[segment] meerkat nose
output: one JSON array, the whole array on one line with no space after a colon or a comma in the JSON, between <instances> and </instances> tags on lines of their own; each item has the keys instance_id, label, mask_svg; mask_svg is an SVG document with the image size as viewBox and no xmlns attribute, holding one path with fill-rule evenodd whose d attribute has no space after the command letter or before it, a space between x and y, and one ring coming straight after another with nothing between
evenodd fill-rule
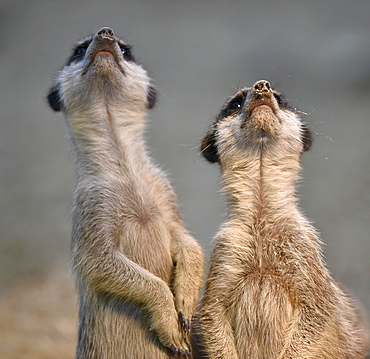
<instances>
[{"instance_id":1,"label":"meerkat nose","mask_svg":"<svg viewBox=\"0 0 370 359\"><path fill-rule=\"evenodd\" d=\"M265 80L259 80L253 85L253 89L258 93L263 93L270 92L271 90L271 86L269 82Z\"/></svg>"},{"instance_id":2,"label":"meerkat nose","mask_svg":"<svg viewBox=\"0 0 370 359\"><path fill-rule=\"evenodd\" d=\"M108 27L103 27L102 30L101 28L97 34L97 35L103 38L108 38L113 39L115 35L112 29Z\"/></svg>"}]
</instances>

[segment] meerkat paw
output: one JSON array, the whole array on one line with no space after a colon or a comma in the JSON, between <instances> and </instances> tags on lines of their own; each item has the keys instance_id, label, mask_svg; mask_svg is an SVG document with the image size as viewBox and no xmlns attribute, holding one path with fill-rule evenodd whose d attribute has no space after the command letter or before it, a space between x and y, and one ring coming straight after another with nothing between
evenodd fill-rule
<instances>
[{"instance_id":1,"label":"meerkat paw","mask_svg":"<svg viewBox=\"0 0 370 359\"><path fill-rule=\"evenodd\" d=\"M183 332L182 325L179 318L177 316L176 312L169 314L169 313L161 315L161 317L153 320L149 330L154 331L162 345L171 350L176 356L180 355L185 358L190 357L190 346L186 337Z\"/></svg>"},{"instance_id":2,"label":"meerkat paw","mask_svg":"<svg viewBox=\"0 0 370 359\"><path fill-rule=\"evenodd\" d=\"M179 314L179 319L181 327L185 335L187 336L190 334L190 330L192 321L192 316L189 318L185 318L185 317L182 311L179 311L178 316Z\"/></svg>"},{"instance_id":3,"label":"meerkat paw","mask_svg":"<svg viewBox=\"0 0 370 359\"><path fill-rule=\"evenodd\" d=\"M191 350L189 344L185 338L182 334L181 331L177 330L178 333L176 334L172 332L165 333L163 332L159 333L157 330L157 335L160 342L163 346L171 350L176 356L180 355L185 358L190 358Z\"/></svg>"},{"instance_id":4,"label":"meerkat paw","mask_svg":"<svg viewBox=\"0 0 370 359\"><path fill-rule=\"evenodd\" d=\"M176 308L178 312L178 316L181 327L185 336L188 336L190 333L193 316L194 316L198 300L198 296L196 295L192 298L189 297L187 298L182 295L186 291L184 290L177 292L177 297L175 297Z\"/></svg>"}]
</instances>

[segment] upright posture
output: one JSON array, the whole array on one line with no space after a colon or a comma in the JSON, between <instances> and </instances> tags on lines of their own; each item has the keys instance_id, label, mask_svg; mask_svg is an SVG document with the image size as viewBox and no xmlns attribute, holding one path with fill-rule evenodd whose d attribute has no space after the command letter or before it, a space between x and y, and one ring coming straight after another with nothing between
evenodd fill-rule
<instances>
[{"instance_id":1,"label":"upright posture","mask_svg":"<svg viewBox=\"0 0 370 359\"><path fill-rule=\"evenodd\" d=\"M205 348L209 358L288 359L294 358L337 359L365 358L368 347L367 334L359 315L356 305L350 297L342 291L324 265L319 240L314 230L297 208L295 186L300 168L300 155L311 146L310 132L277 92L273 91L267 81L258 81L252 87L240 90L228 101L202 143L202 151L207 160L220 163L225 191L228 197L229 208L228 219L218 232L211 261L211 266L200 311Z\"/></svg>"},{"instance_id":2,"label":"upright posture","mask_svg":"<svg viewBox=\"0 0 370 359\"><path fill-rule=\"evenodd\" d=\"M143 132L146 109L154 106L155 94L145 70L132 57L129 46L115 37L111 29L103 28L95 35L79 43L59 75L48 96L50 106L55 110L64 112L67 122L70 139L76 158L77 185L74 196L72 254L72 263L79 293L79 322L77 358L98 359L136 358L170 358L188 354L187 336L192 315L197 304L203 265L203 256L200 247L186 230L179 213L174 193L161 171L152 164L146 152L143 140Z\"/></svg>"}]
</instances>

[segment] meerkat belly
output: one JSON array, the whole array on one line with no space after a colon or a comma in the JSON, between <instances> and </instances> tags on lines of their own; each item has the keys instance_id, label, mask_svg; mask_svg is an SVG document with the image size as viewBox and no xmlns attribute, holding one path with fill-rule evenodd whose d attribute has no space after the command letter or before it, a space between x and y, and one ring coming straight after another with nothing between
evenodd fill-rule
<instances>
[{"instance_id":1,"label":"meerkat belly","mask_svg":"<svg viewBox=\"0 0 370 359\"><path fill-rule=\"evenodd\" d=\"M172 270L172 263L170 247L171 238L168 230L159 215L147 214L146 218L130 218L124 219L121 228L119 249L124 255L144 268L148 270L169 284Z\"/></svg>"},{"instance_id":2,"label":"meerkat belly","mask_svg":"<svg viewBox=\"0 0 370 359\"><path fill-rule=\"evenodd\" d=\"M75 208L83 207L89 210L80 211L80 223L87 223L91 231L97 227L104 227L103 231L108 231L118 250L129 259L169 283L172 271L171 244L170 232L154 198L143 188L138 187L133 181L124 182L116 179L112 180L90 179L84 181L78 189L75 201L84 205Z\"/></svg>"},{"instance_id":3,"label":"meerkat belly","mask_svg":"<svg viewBox=\"0 0 370 359\"><path fill-rule=\"evenodd\" d=\"M172 271L171 244L171 237L169 229L154 199L148 194L131 192L133 193L127 195L126 201L120 203L120 219L118 225L119 238L118 249L128 258L148 270L168 283L169 283Z\"/></svg>"},{"instance_id":4,"label":"meerkat belly","mask_svg":"<svg viewBox=\"0 0 370 359\"><path fill-rule=\"evenodd\" d=\"M89 310L81 311L81 316L80 320L83 327L86 329L79 332L78 358L104 359L124 359L128 358L147 359L149 354L151 359L162 359L171 357L168 352L159 346L155 333L147 329L149 325L147 319L147 314L141 310L133 303L124 302L103 296L99 301L92 300L89 304Z\"/></svg>"},{"instance_id":5,"label":"meerkat belly","mask_svg":"<svg viewBox=\"0 0 370 359\"><path fill-rule=\"evenodd\" d=\"M290 319L293 315L293 311L287 290L284 286L279 276L272 273L265 273L261 270L247 275L244 280L235 290L231 311L235 342L240 357L269 358L275 358L277 353L280 351L283 340L283 336L286 332L288 328Z\"/></svg>"}]
</instances>

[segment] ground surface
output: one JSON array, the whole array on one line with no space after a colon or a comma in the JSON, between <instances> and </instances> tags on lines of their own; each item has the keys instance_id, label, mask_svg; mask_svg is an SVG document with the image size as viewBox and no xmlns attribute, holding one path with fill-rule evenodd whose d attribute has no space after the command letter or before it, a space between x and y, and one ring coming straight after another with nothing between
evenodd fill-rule
<instances>
[{"instance_id":1,"label":"ground surface","mask_svg":"<svg viewBox=\"0 0 370 359\"><path fill-rule=\"evenodd\" d=\"M38 281L26 283L7 290L0 295L0 358L5 359L63 359L74 358L76 337L77 309L75 293L71 279L66 276L55 272Z\"/></svg>"}]
</instances>

